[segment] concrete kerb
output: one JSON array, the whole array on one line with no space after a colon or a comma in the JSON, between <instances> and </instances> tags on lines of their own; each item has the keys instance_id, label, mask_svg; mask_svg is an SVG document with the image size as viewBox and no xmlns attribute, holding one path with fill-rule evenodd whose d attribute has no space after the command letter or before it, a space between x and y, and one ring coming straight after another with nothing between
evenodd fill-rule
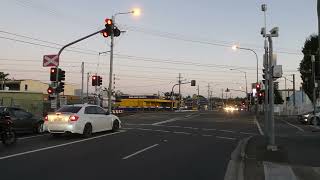
<instances>
[{"instance_id":1,"label":"concrete kerb","mask_svg":"<svg viewBox=\"0 0 320 180\"><path fill-rule=\"evenodd\" d=\"M253 136L251 136L244 139L240 140L237 146L233 152L231 154L231 158L228 164L226 173L225 174L224 180L244 180L244 170L245 166L244 161L246 157L246 153L245 152L248 142Z\"/></svg>"}]
</instances>

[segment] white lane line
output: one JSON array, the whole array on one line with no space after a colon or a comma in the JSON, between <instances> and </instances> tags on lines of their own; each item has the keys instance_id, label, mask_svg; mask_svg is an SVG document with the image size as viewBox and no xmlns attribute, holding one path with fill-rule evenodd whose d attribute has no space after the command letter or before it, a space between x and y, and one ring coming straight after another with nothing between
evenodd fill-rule
<instances>
[{"instance_id":1,"label":"white lane line","mask_svg":"<svg viewBox=\"0 0 320 180\"><path fill-rule=\"evenodd\" d=\"M181 118L175 117L177 118L173 118L163 121L158 122L156 123L151 124L153 125L157 125L166 123L171 122L173 122L178 120Z\"/></svg>"},{"instance_id":2,"label":"white lane line","mask_svg":"<svg viewBox=\"0 0 320 180\"><path fill-rule=\"evenodd\" d=\"M103 137L112 135L117 134L124 132L126 131L120 131L118 132L107 134L102 135L89 138L75 141L70 142L57 145L51 146L50 146L43 148L27 151L10 155L6 156L4 156L0 157L0 160L6 159L14 157L20 156L37 152L47 150L52 149L69 145L74 144L91 140L101 138Z\"/></svg>"},{"instance_id":3,"label":"white lane line","mask_svg":"<svg viewBox=\"0 0 320 180\"><path fill-rule=\"evenodd\" d=\"M280 119L282 121L291 126L296 128L301 131L303 132L305 131L301 128L288 122L284 120Z\"/></svg>"},{"instance_id":4,"label":"white lane line","mask_svg":"<svg viewBox=\"0 0 320 180\"><path fill-rule=\"evenodd\" d=\"M190 135L191 133L184 132L180 132L174 131L173 133L179 134L183 134Z\"/></svg>"},{"instance_id":5,"label":"white lane line","mask_svg":"<svg viewBox=\"0 0 320 180\"><path fill-rule=\"evenodd\" d=\"M37 135L22 137L21 138L19 137L18 136L18 140L21 140L34 138L39 137L46 136L49 134L39 134L41 135Z\"/></svg>"},{"instance_id":6,"label":"white lane line","mask_svg":"<svg viewBox=\"0 0 320 180\"><path fill-rule=\"evenodd\" d=\"M232 140L236 140L236 138L225 137L221 136L216 136L216 138L225 139Z\"/></svg>"},{"instance_id":7,"label":"white lane line","mask_svg":"<svg viewBox=\"0 0 320 180\"><path fill-rule=\"evenodd\" d=\"M265 180L298 180L298 179L295 175L291 167L286 165L282 165L275 163L269 162L265 162L264 160L263 164L264 168Z\"/></svg>"},{"instance_id":8,"label":"white lane line","mask_svg":"<svg viewBox=\"0 0 320 180\"><path fill-rule=\"evenodd\" d=\"M239 133L243 134L254 135L258 135L256 133L252 133L244 132L240 132Z\"/></svg>"},{"instance_id":9,"label":"white lane line","mask_svg":"<svg viewBox=\"0 0 320 180\"><path fill-rule=\"evenodd\" d=\"M265 134L263 132L260 125L255 116L254 117L254 121L258 128L260 134L263 135Z\"/></svg>"},{"instance_id":10,"label":"white lane line","mask_svg":"<svg viewBox=\"0 0 320 180\"><path fill-rule=\"evenodd\" d=\"M224 132L234 133L234 131L228 130L218 130Z\"/></svg>"},{"instance_id":11,"label":"white lane line","mask_svg":"<svg viewBox=\"0 0 320 180\"><path fill-rule=\"evenodd\" d=\"M198 130L200 128L188 127L183 127L181 128L189 129Z\"/></svg>"},{"instance_id":12,"label":"white lane line","mask_svg":"<svg viewBox=\"0 0 320 180\"><path fill-rule=\"evenodd\" d=\"M171 131L161 130L150 129L142 128L121 128L123 129L132 130L137 130L148 131L152 131L163 132L168 133Z\"/></svg>"},{"instance_id":13,"label":"white lane line","mask_svg":"<svg viewBox=\"0 0 320 180\"><path fill-rule=\"evenodd\" d=\"M153 145L148 147L140 150L134 153L124 157L121 159L125 160L131 157L141 153L155 147L159 145L160 144L155 144Z\"/></svg>"},{"instance_id":14,"label":"white lane line","mask_svg":"<svg viewBox=\"0 0 320 180\"><path fill-rule=\"evenodd\" d=\"M217 129L208 129L204 128L201 130L208 131L217 131Z\"/></svg>"},{"instance_id":15,"label":"white lane line","mask_svg":"<svg viewBox=\"0 0 320 180\"><path fill-rule=\"evenodd\" d=\"M203 134L202 136L208 137L212 137L212 135Z\"/></svg>"}]
</instances>

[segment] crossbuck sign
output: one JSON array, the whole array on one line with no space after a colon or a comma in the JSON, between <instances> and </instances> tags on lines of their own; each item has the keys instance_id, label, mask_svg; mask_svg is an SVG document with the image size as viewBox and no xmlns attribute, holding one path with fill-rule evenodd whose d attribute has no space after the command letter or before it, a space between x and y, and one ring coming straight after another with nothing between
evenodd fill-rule
<instances>
[{"instance_id":1,"label":"crossbuck sign","mask_svg":"<svg viewBox=\"0 0 320 180\"><path fill-rule=\"evenodd\" d=\"M43 58L43 67L45 67L58 66L59 64L59 57L56 53L55 55L44 55Z\"/></svg>"}]
</instances>

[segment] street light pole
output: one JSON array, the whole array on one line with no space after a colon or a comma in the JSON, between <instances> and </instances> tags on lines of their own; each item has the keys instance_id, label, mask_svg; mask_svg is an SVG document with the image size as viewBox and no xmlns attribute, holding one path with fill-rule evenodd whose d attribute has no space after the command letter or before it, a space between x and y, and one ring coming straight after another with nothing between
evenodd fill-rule
<instances>
[{"instance_id":1,"label":"street light pole","mask_svg":"<svg viewBox=\"0 0 320 180\"><path fill-rule=\"evenodd\" d=\"M111 39L110 50L110 61L109 78L108 96L108 112L111 113L112 111L112 95L113 91L112 87L113 81L112 83L113 67L113 60L114 42L114 34L112 30L110 35ZM115 19L117 15L121 15L135 13L135 11L139 11L137 10L133 11L132 11L121 13L117 13L112 16L112 29L114 29ZM140 14L140 11L139 12Z\"/></svg>"}]
</instances>

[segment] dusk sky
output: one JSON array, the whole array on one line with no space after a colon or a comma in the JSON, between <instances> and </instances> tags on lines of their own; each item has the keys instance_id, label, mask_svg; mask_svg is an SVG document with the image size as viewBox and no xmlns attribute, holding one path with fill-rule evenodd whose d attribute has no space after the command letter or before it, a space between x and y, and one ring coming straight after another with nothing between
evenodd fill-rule
<instances>
[{"instance_id":1,"label":"dusk sky","mask_svg":"<svg viewBox=\"0 0 320 180\"><path fill-rule=\"evenodd\" d=\"M284 75L291 79L291 74L296 74L297 79L296 88L300 87L300 74L297 69L302 58L301 49L305 40L308 36L317 32L317 13L315 0L201 0L165 0L159 1L143 0L139 1L119 0L115 1L101 0L79 0L75 1L55 0L0 0L0 50L0 70L10 74L10 78L19 79L34 79L49 83L49 68L42 67L42 57L46 54L56 54L61 46L104 27L104 19L118 12L126 12L136 7L141 8L141 17L126 15L117 16L116 23L120 30L127 31L116 38L114 66L114 71L116 78L116 89L129 94L151 94L170 91L173 84L177 83L178 72L187 80L195 79L200 86L200 94L207 96L207 86L209 82L214 96L221 96L221 89L229 88L245 90L245 81L243 73L229 70L234 68L247 72L249 90L256 79L256 59L252 52L240 50L234 51L230 48L234 44L256 50L259 57L259 73L262 73L263 38L260 34L260 30L263 25L263 13L259 7L264 3L268 4L267 18L267 30L279 26L279 38L274 38L274 44L278 59L277 63L283 66ZM103 38L100 34L71 47L80 49L67 48L81 52L63 51L60 61L61 68L66 70L66 83L78 84L80 89L81 75L80 70L81 62L85 61L85 72L103 74L103 86L108 86L109 55L98 56L98 52L109 51L110 38ZM183 85L182 90L183 95L191 95L196 93L196 88L189 85ZM232 96L244 96L244 93L232 92ZM280 81L280 88L284 88L284 82L283 77ZM293 86L289 81L287 86Z\"/></svg>"}]
</instances>

